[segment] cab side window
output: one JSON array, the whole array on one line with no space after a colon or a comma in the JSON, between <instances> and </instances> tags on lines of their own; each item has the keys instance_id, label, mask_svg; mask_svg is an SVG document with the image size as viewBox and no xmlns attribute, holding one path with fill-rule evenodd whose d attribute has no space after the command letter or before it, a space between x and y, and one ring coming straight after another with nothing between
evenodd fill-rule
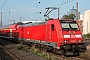
<instances>
[{"instance_id":1,"label":"cab side window","mask_svg":"<svg viewBox=\"0 0 90 60\"><path fill-rule=\"evenodd\" d=\"M54 30L54 24L51 24L51 30Z\"/></svg>"}]
</instances>

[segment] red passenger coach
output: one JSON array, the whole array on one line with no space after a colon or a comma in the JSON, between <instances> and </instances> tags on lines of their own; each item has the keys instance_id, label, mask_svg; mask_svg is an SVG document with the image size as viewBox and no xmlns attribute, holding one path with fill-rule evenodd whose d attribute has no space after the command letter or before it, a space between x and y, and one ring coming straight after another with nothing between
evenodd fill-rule
<instances>
[{"instance_id":1,"label":"red passenger coach","mask_svg":"<svg viewBox=\"0 0 90 60\"><path fill-rule=\"evenodd\" d=\"M18 24L11 24L13 25L9 25L1 26L0 29L0 37L10 39L15 39L15 41L17 37L18 39L18 34L16 29L17 25Z\"/></svg>"}]
</instances>

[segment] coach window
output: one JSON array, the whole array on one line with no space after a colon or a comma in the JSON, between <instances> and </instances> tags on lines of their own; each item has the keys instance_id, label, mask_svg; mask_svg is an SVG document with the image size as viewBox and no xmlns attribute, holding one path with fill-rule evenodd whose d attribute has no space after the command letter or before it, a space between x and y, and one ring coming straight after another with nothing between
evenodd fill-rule
<instances>
[{"instance_id":1,"label":"coach window","mask_svg":"<svg viewBox=\"0 0 90 60\"><path fill-rule=\"evenodd\" d=\"M54 29L54 25L52 23L51 28L53 31Z\"/></svg>"}]
</instances>

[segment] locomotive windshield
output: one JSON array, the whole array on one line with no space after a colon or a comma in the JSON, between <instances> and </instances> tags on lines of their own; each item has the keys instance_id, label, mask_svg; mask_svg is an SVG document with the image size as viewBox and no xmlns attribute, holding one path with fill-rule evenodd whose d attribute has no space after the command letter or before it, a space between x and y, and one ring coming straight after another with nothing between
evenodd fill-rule
<instances>
[{"instance_id":1,"label":"locomotive windshield","mask_svg":"<svg viewBox=\"0 0 90 60\"><path fill-rule=\"evenodd\" d=\"M78 26L76 22L77 21L60 21L61 25L63 30L78 30Z\"/></svg>"}]
</instances>

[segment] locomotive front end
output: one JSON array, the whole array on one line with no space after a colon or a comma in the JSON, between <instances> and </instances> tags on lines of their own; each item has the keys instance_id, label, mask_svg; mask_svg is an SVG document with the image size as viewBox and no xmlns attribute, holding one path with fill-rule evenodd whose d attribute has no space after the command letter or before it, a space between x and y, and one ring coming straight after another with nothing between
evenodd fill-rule
<instances>
[{"instance_id":1,"label":"locomotive front end","mask_svg":"<svg viewBox=\"0 0 90 60\"><path fill-rule=\"evenodd\" d=\"M60 21L61 27L62 27L63 41L63 45L61 45L61 49L65 50L64 51L64 54L68 55L66 54L70 54L74 55L79 54L79 52L87 50L86 49L86 48L82 40L82 33L81 33L77 23L76 21L72 21L66 20L64 21Z\"/></svg>"}]
</instances>

